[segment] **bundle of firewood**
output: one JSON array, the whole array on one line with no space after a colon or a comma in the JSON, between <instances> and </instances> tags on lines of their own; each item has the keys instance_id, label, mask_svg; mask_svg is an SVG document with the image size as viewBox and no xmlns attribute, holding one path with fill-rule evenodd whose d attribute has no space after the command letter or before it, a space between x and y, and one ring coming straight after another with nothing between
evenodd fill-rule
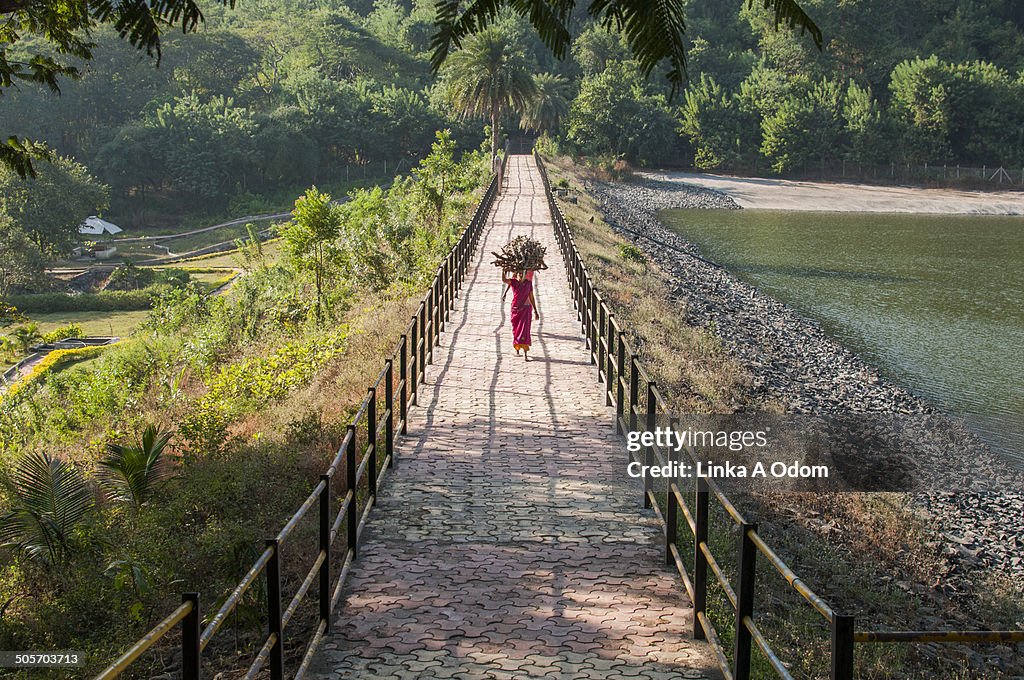
<instances>
[{"instance_id":1,"label":"bundle of firewood","mask_svg":"<svg viewBox=\"0 0 1024 680\"><path fill-rule=\"evenodd\" d=\"M501 253L492 252L496 259L491 263L503 270L508 271L529 271L547 269L544 259L546 250L539 242L524 235L517 237L502 247Z\"/></svg>"}]
</instances>

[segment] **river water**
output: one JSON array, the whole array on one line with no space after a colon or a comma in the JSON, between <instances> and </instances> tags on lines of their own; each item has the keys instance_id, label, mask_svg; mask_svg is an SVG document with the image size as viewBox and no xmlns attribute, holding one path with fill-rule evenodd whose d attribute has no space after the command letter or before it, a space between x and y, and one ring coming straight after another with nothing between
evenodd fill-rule
<instances>
[{"instance_id":1,"label":"river water","mask_svg":"<svg viewBox=\"0 0 1024 680\"><path fill-rule=\"evenodd\" d=\"M674 210L661 213L662 220L702 250L703 255L770 295L821 323L831 334L893 380L952 413L963 416L998 451L1024 463L1024 217L789 212L760 210Z\"/></svg>"}]
</instances>

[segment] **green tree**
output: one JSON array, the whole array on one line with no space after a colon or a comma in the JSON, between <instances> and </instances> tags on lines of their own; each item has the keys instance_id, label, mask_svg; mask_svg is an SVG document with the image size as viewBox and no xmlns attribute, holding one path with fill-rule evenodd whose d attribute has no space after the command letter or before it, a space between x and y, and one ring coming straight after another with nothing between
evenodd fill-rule
<instances>
[{"instance_id":1,"label":"green tree","mask_svg":"<svg viewBox=\"0 0 1024 680\"><path fill-rule=\"evenodd\" d=\"M320 192L315 186L308 189L305 194L296 200L291 221L282 226L281 233L291 260L300 271L307 271L313 273L316 295L316 313L318 322L323 319L324 282L328 269L337 257L336 242L341 232L341 221L339 212L328 194Z\"/></svg>"},{"instance_id":2,"label":"green tree","mask_svg":"<svg viewBox=\"0 0 1024 680\"><path fill-rule=\"evenodd\" d=\"M775 114L762 120L763 137L761 151L771 162L772 169L779 172L805 168L812 159L816 158L822 162L826 161L831 154L839 154L843 148L842 92L836 82L821 81L802 97L785 101Z\"/></svg>"},{"instance_id":3,"label":"green tree","mask_svg":"<svg viewBox=\"0 0 1024 680\"><path fill-rule=\"evenodd\" d=\"M195 30L204 17L196 0L167 0L160 2L148 2L144 0L0 0L0 96L18 80L42 84L58 92L61 77L77 78L82 71L72 60L92 60L94 46L90 33L100 25L110 25L133 46L159 58L161 51L161 35L168 26L179 26L186 32ZM41 145L11 136L0 147L0 164L22 177L34 174L32 159L46 157L46 149ZM20 45L27 37L34 37L38 41ZM233 6L234 0L222 0L223 4Z\"/></svg>"},{"instance_id":4,"label":"green tree","mask_svg":"<svg viewBox=\"0 0 1024 680\"><path fill-rule=\"evenodd\" d=\"M631 161L657 162L673 157L677 146L676 123L668 108L664 96L651 93L635 65L628 63L611 64L606 70L582 81L579 94L570 106L567 138L582 153L589 155L621 155Z\"/></svg>"},{"instance_id":5,"label":"green tree","mask_svg":"<svg viewBox=\"0 0 1024 680\"><path fill-rule=\"evenodd\" d=\"M889 120L869 88L863 88L851 82L846 92L843 111L846 131L850 144L847 158L855 162L869 164L884 162L889 156L891 138Z\"/></svg>"},{"instance_id":6,"label":"green tree","mask_svg":"<svg viewBox=\"0 0 1024 680\"><path fill-rule=\"evenodd\" d=\"M629 51L620 34L611 31L599 25L592 25L584 31L577 37L572 46L572 55L582 72L584 76L591 76L604 71L610 63L625 61L629 58Z\"/></svg>"},{"instance_id":7,"label":"green tree","mask_svg":"<svg viewBox=\"0 0 1024 680\"><path fill-rule=\"evenodd\" d=\"M34 322L30 322L14 328L10 333L12 339L17 345L19 349L22 353L27 353L32 346L41 340L38 324Z\"/></svg>"},{"instance_id":8,"label":"green tree","mask_svg":"<svg viewBox=\"0 0 1024 680\"><path fill-rule=\"evenodd\" d=\"M51 163L39 164L37 179L31 180L21 177L12 169L0 167L0 214L4 215L31 240L39 252L49 258L66 252L77 239L79 226L85 218L105 208L107 203L108 188L100 183L81 165L69 159L60 158Z\"/></svg>"},{"instance_id":9,"label":"green tree","mask_svg":"<svg viewBox=\"0 0 1024 680\"><path fill-rule=\"evenodd\" d=\"M559 75L545 72L535 75L534 80L536 91L534 95L527 103L521 118L521 127L526 130L553 133L559 128L568 115L569 107L568 91L569 87L567 79Z\"/></svg>"},{"instance_id":10,"label":"green tree","mask_svg":"<svg viewBox=\"0 0 1024 680\"><path fill-rule=\"evenodd\" d=\"M45 278L46 259L39 251L36 245L10 217L0 212L0 298L15 292L23 291L43 282ZM6 318L3 314L0 319Z\"/></svg>"},{"instance_id":11,"label":"green tree","mask_svg":"<svg viewBox=\"0 0 1024 680\"><path fill-rule=\"evenodd\" d=\"M756 126L756 120L741 110L737 95L727 93L710 75L702 74L700 82L687 90L680 112L680 132L688 137L695 149L695 167L710 170L734 164L740 157L750 130Z\"/></svg>"},{"instance_id":12,"label":"green tree","mask_svg":"<svg viewBox=\"0 0 1024 680\"><path fill-rule=\"evenodd\" d=\"M100 484L113 500L132 504L137 510L149 499L158 486L168 475L168 468L164 455L164 451L172 436L173 432L161 432L156 425L148 424L138 442L129 445L107 444L108 455L99 464L102 470Z\"/></svg>"},{"instance_id":13,"label":"green tree","mask_svg":"<svg viewBox=\"0 0 1024 680\"><path fill-rule=\"evenodd\" d=\"M71 464L43 453L30 453L20 461L14 475L13 509L0 519L0 545L14 549L29 558L49 566L62 564L68 558L73 533L94 502L83 478Z\"/></svg>"},{"instance_id":14,"label":"green tree","mask_svg":"<svg viewBox=\"0 0 1024 680\"><path fill-rule=\"evenodd\" d=\"M460 50L451 55L445 70L449 98L456 109L464 118L481 117L490 120L492 160L497 156L500 125L503 116L511 109L521 114L526 110L529 101L536 96L537 88L522 52L513 45L508 35L494 28L490 28L468 38Z\"/></svg>"}]
</instances>

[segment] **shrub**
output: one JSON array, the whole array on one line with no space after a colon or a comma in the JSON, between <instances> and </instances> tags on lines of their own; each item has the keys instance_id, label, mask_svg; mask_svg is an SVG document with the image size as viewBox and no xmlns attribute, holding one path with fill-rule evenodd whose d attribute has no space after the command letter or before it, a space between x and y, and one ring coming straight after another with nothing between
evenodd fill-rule
<instances>
[{"instance_id":1,"label":"shrub","mask_svg":"<svg viewBox=\"0 0 1024 680\"><path fill-rule=\"evenodd\" d=\"M73 295L62 293L49 293L18 295L11 296L10 301L22 311L29 313L72 312L83 311L132 311L149 309L152 305L154 297L164 290L167 286L153 286L141 290L123 291L104 291L96 293Z\"/></svg>"},{"instance_id":2,"label":"shrub","mask_svg":"<svg viewBox=\"0 0 1024 680\"><path fill-rule=\"evenodd\" d=\"M641 263L645 261L645 256L641 248L632 244L624 243L619 245L619 254L622 259L627 262L636 262Z\"/></svg>"},{"instance_id":3,"label":"shrub","mask_svg":"<svg viewBox=\"0 0 1024 680\"><path fill-rule=\"evenodd\" d=\"M82 326L76 323L72 323L59 327L41 336L42 342L47 343L54 343L69 338L76 338L81 337L85 334Z\"/></svg>"},{"instance_id":4,"label":"shrub","mask_svg":"<svg viewBox=\"0 0 1024 680\"><path fill-rule=\"evenodd\" d=\"M9 387L7 391L0 396L0 402L11 400L21 391L27 387L37 382L48 374L55 368L63 364L96 356L112 345L90 347L61 350L56 350L46 355L39 363L35 365L30 373L14 384Z\"/></svg>"}]
</instances>

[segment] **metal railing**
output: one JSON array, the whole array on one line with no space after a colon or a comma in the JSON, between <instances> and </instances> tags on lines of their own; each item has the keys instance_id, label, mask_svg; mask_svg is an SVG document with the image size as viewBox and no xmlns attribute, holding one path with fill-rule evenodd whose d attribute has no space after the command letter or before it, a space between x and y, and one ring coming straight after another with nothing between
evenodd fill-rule
<instances>
[{"instance_id":1,"label":"metal railing","mask_svg":"<svg viewBox=\"0 0 1024 680\"><path fill-rule=\"evenodd\" d=\"M663 525L666 565L676 567L694 606L693 638L708 641L727 680L747 680L751 677L752 645L756 645L780 679L792 680L793 676L771 646L755 620L754 597L757 584L756 562L758 553L830 627L830 679L853 680L855 643L894 642L1024 642L1024 631L855 631L855 617L838 613L806 584L759 534L757 524L749 521L711 479L695 478L692 490L693 508L692 512L676 480L666 477L664 490L665 510L662 514L651 477L644 475L643 506L653 510ZM557 244L566 266L568 280L591 361L597 367L598 379L604 386L606 405L615 408L615 431L621 435L641 427L653 430L658 415L670 412L663 395L642 364L607 302L594 286L561 209L552 193L544 163L535 152L554 226ZM709 502L712 495L740 532L735 558L738 575L735 588L712 551L709 540L710 517ZM731 664L707 608L710 569L735 615ZM688 573L677 543L681 515L693 538L693 574ZM674 453L659 446L644 447L642 461L629 451L629 461L664 467ZM692 447L684 447L694 464L698 459Z\"/></svg>"},{"instance_id":2,"label":"metal railing","mask_svg":"<svg viewBox=\"0 0 1024 680\"><path fill-rule=\"evenodd\" d=\"M349 425L335 457L304 502L275 537L266 541L264 550L205 627L201 627L199 593L184 593L183 603L99 675L97 680L117 678L163 637L180 626L183 680L199 680L204 651L247 593L263 576L266 589L266 634L244 677L255 678L267 667L272 680L285 678L285 645L289 625L304 599L316 585L319 619L292 678L303 677L323 636L330 631L332 612L341 595L348 572L358 553L359 539L386 472L397 464L394 447L396 435L406 433L409 406L417 404L419 386L425 381L425 366L433 361L433 351L449 318L498 190L496 177L492 177L471 221L436 272L429 289L394 350ZM282 546L314 506L317 510L318 553L286 607L282 607ZM343 495L331 492L334 480L343 483ZM338 575L332 583L332 563L343 562ZM338 556L335 541L343 532L345 542ZM332 496L341 497L340 506L332 515Z\"/></svg>"}]
</instances>

